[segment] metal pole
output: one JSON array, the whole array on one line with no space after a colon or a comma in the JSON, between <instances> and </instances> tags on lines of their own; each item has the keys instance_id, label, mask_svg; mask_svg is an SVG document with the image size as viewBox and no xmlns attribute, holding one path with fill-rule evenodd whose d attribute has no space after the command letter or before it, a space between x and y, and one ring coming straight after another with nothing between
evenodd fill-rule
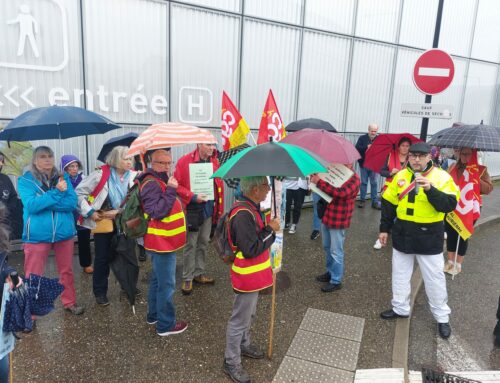
<instances>
[{"instance_id":1,"label":"metal pole","mask_svg":"<svg viewBox=\"0 0 500 383\"><path fill-rule=\"evenodd\" d=\"M434 34L433 44L432 48L438 48L440 33L442 17L443 10L444 0L439 0L438 8L437 12L435 29ZM427 137L429 118L423 118L421 127L420 138L422 141L426 141ZM425 100L425 104L431 104L432 99L432 95L426 95Z\"/></svg>"}]
</instances>

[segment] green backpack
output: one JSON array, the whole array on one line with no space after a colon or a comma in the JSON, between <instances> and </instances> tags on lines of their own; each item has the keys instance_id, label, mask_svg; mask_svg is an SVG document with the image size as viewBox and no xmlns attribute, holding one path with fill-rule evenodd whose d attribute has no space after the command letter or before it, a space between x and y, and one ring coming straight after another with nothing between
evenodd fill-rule
<instances>
[{"instance_id":1,"label":"green backpack","mask_svg":"<svg viewBox=\"0 0 500 383\"><path fill-rule=\"evenodd\" d=\"M140 198L141 183L136 179L133 185L129 190L121 206L122 210L121 214L117 217L117 225L126 236L130 238L138 238L142 237L146 234L149 220L149 218L146 218L144 212Z\"/></svg>"}]
</instances>

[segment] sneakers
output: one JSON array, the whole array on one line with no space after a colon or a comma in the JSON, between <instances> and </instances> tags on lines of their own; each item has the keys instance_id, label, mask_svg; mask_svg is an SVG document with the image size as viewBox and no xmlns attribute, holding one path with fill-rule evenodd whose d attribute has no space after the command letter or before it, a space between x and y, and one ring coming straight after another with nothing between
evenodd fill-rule
<instances>
[{"instance_id":1,"label":"sneakers","mask_svg":"<svg viewBox=\"0 0 500 383\"><path fill-rule=\"evenodd\" d=\"M176 324L173 328L167 331L163 332L158 332L156 333L160 336L167 336L172 335L179 334L183 332L187 329L188 326L186 322L182 321L180 321L176 323Z\"/></svg>"},{"instance_id":2,"label":"sneakers","mask_svg":"<svg viewBox=\"0 0 500 383\"><path fill-rule=\"evenodd\" d=\"M146 323L149 325L153 325L157 323L158 322L155 318L155 320L151 320L146 317Z\"/></svg>"},{"instance_id":3,"label":"sneakers","mask_svg":"<svg viewBox=\"0 0 500 383\"><path fill-rule=\"evenodd\" d=\"M460 273L461 273L461 264L457 262L456 265L453 261L449 260L445 263L444 272L449 274L452 275L456 275Z\"/></svg>"},{"instance_id":4,"label":"sneakers","mask_svg":"<svg viewBox=\"0 0 500 383\"><path fill-rule=\"evenodd\" d=\"M80 315L84 313L84 308L81 306L79 306L76 304L73 305L68 307L65 307L65 310L69 312L74 315Z\"/></svg>"},{"instance_id":5,"label":"sneakers","mask_svg":"<svg viewBox=\"0 0 500 383\"><path fill-rule=\"evenodd\" d=\"M199 275L201 276L194 277L194 279L193 281L198 284L214 284L215 282L214 278L210 277L206 275Z\"/></svg>"},{"instance_id":6,"label":"sneakers","mask_svg":"<svg viewBox=\"0 0 500 383\"><path fill-rule=\"evenodd\" d=\"M360 208L364 208L365 202L364 200L359 200L357 204L357 207Z\"/></svg>"},{"instance_id":7,"label":"sneakers","mask_svg":"<svg viewBox=\"0 0 500 383\"><path fill-rule=\"evenodd\" d=\"M96 299L96 302L98 305L105 306L109 305L109 301L107 297L108 296L98 296L94 299Z\"/></svg>"},{"instance_id":8,"label":"sneakers","mask_svg":"<svg viewBox=\"0 0 500 383\"><path fill-rule=\"evenodd\" d=\"M289 234L294 234L296 231L296 224L291 224L289 231Z\"/></svg>"},{"instance_id":9,"label":"sneakers","mask_svg":"<svg viewBox=\"0 0 500 383\"><path fill-rule=\"evenodd\" d=\"M83 268L84 273L89 274L93 274L94 270L92 266L88 266L88 267Z\"/></svg>"},{"instance_id":10,"label":"sneakers","mask_svg":"<svg viewBox=\"0 0 500 383\"><path fill-rule=\"evenodd\" d=\"M257 346L253 344L248 345L250 346L242 346L241 349L241 355L244 356L255 359L262 359L264 356L264 352Z\"/></svg>"},{"instance_id":11,"label":"sneakers","mask_svg":"<svg viewBox=\"0 0 500 383\"><path fill-rule=\"evenodd\" d=\"M379 250L382 248L382 244L381 244L379 239L378 238L373 246L374 249Z\"/></svg>"},{"instance_id":12,"label":"sneakers","mask_svg":"<svg viewBox=\"0 0 500 383\"><path fill-rule=\"evenodd\" d=\"M193 281L187 280L189 281L183 281L182 283L181 290L183 295L189 295L192 293L193 285Z\"/></svg>"},{"instance_id":13,"label":"sneakers","mask_svg":"<svg viewBox=\"0 0 500 383\"><path fill-rule=\"evenodd\" d=\"M232 382L241 383L251 383L251 380L249 375L243 368L241 364L236 366L232 366L227 364L225 360L223 366L223 371L234 381Z\"/></svg>"},{"instance_id":14,"label":"sneakers","mask_svg":"<svg viewBox=\"0 0 500 383\"><path fill-rule=\"evenodd\" d=\"M321 287L321 291L326 293L331 292L333 292L341 289L342 287L341 283L337 284L328 283Z\"/></svg>"},{"instance_id":15,"label":"sneakers","mask_svg":"<svg viewBox=\"0 0 500 383\"><path fill-rule=\"evenodd\" d=\"M377 210L381 210L381 202L379 201L375 201L377 202L372 203L371 207Z\"/></svg>"},{"instance_id":16,"label":"sneakers","mask_svg":"<svg viewBox=\"0 0 500 383\"><path fill-rule=\"evenodd\" d=\"M330 282L331 276L329 272L326 272L326 273L316 276L316 281L321 282Z\"/></svg>"},{"instance_id":17,"label":"sneakers","mask_svg":"<svg viewBox=\"0 0 500 383\"><path fill-rule=\"evenodd\" d=\"M311 240L315 240L320 237L320 232L317 230L313 230L310 237Z\"/></svg>"},{"instance_id":18,"label":"sneakers","mask_svg":"<svg viewBox=\"0 0 500 383\"><path fill-rule=\"evenodd\" d=\"M290 227L290 223L286 223L284 227L284 229L289 229Z\"/></svg>"}]
</instances>

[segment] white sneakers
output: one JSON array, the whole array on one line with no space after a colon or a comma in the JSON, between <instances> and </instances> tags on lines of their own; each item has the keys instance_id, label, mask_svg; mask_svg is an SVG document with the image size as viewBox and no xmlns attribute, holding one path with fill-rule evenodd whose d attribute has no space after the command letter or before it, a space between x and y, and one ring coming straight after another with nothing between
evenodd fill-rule
<instances>
[{"instance_id":1,"label":"white sneakers","mask_svg":"<svg viewBox=\"0 0 500 383\"><path fill-rule=\"evenodd\" d=\"M378 238L373 246L374 249L379 250L382 248L382 244L380 242Z\"/></svg>"},{"instance_id":2,"label":"white sneakers","mask_svg":"<svg viewBox=\"0 0 500 383\"><path fill-rule=\"evenodd\" d=\"M291 224L289 231L289 234L294 234L296 231L296 224Z\"/></svg>"}]
</instances>

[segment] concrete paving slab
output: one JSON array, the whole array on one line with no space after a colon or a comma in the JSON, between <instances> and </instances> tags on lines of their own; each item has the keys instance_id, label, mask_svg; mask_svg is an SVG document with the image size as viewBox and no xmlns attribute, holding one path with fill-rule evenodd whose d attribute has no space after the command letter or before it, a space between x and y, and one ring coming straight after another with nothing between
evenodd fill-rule
<instances>
[{"instance_id":1,"label":"concrete paving slab","mask_svg":"<svg viewBox=\"0 0 500 383\"><path fill-rule=\"evenodd\" d=\"M354 372L347 371L316 363L288 356L285 356L272 383L352 383L354 376Z\"/></svg>"},{"instance_id":2,"label":"concrete paving slab","mask_svg":"<svg viewBox=\"0 0 500 383\"><path fill-rule=\"evenodd\" d=\"M330 312L329 311L313 309L309 308L306 313L299 329L329 336L360 342L361 342L365 320L362 318Z\"/></svg>"},{"instance_id":3,"label":"concrete paving slab","mask_svg":"<svg viewBox=\"0 0 500 383\"><path fill-rule=\"evenodd\" d=\"M404 375L405 373L403 368L381 368L379 369L361 369L356 371L354 383L404 383L405 379Z\"/></svg>"}]
</instances>

